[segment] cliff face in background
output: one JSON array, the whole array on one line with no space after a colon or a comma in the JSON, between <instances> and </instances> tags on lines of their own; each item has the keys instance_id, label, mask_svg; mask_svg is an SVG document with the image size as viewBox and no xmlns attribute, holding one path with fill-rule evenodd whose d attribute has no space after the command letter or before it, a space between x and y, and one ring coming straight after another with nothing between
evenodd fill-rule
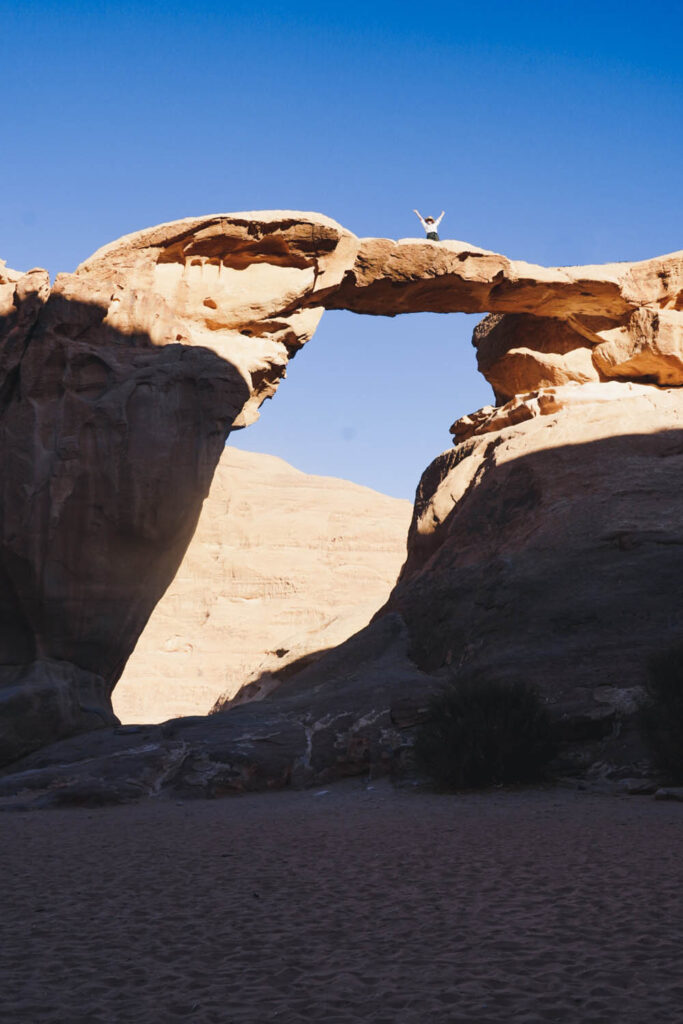
<instances>
[{"instance_id":1,"label":"cliff face in background","mask_svg":"<svg viewBox=\"0 0 683 1024\"><path fill-rule=\"evenodd\" d=\"M50 289L45 273L0 271L0 351L4 372L0 403L3 498L1 515L0 762L64 735L111 722L110 695L148 617L180 565L229 430L253 421L259 402L273 394L291 356L310 338L325 307L390 316L411 311L489 311L474 337L480 368L493 385L497 404L454 423L455 450L436 459L420 485L406 568L386 610L366 632L288 681L264 704L234 708L225 718L238 722L308 721L330 722L325 703L354 700L353 721L386 722L388 694L369 664L389 658L396 687L417 686L455 665L505 670L511 664L546 662L549 671L528 668L560 708L568 687L584 692L592 714L595 689L628 680L619 701L626 708L647 654L676 638L675 616L662 618L663 592L677 609L678 551L678 435L683 377L683 254L599 267L542 268L462 243L360 239L321 215L270 212L189 219L138 232L105 247ZM622 625L644 592L649 615L633 630ZM313 739L308 736L301 756L310 768ZM353 673L343 667L346 650L353 650Z\"/></svg>"},{"instance_id":2,"label":"cliff face in background","mask_svg":"<svg viewBox=\"0 0 683 1024\"><path fill-rule=\"evenodd\" d=\"M303 474L278 458L227 448L222 454L195 534L176 577L154 611L113 694L113 707L121 722L161 722L180 715L207 714L218 700L224 704L246 686L245 697L264 696L290 670L339 644L365 625L388 597L404 561L412 505L343 480Z\"/></svg>"}]
</instances>

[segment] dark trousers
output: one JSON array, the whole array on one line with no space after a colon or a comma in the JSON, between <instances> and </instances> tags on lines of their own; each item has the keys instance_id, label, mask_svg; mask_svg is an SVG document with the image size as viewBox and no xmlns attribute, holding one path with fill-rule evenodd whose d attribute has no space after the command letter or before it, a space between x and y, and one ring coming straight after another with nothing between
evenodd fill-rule
<instances>
[{"instance_id":1,"label":"dark trousers","mask_svg":"<svg viewBox=\"0 0 683 1024\"><path fill-rule=\"evenodd\" d=\"M428 240L436 241L440 241L439 236L437 232L433 231L434 232L428 232L426 236Z\"/></svg>"}]
</instances>

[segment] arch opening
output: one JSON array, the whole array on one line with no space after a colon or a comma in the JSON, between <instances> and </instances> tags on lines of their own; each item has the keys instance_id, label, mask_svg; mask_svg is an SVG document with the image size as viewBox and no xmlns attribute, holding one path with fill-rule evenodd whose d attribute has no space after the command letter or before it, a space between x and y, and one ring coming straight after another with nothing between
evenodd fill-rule
<instances>
[{"instance_id":1,"label":"arch opening","mask_svg":"<svg viewBox=\"0 0 683 1024\"><path fill-rule=\"evenodd\" d=\"M263 403L259 422L230 435L227 444L241 450L275 455L307 473L348 479L396 498L412 500L421 474L434 457L453 444L448 429L452 421L493 401L491 387L478 370L470 337L482 314L412 313L391 318L331 310L324 314L313 338L289 365L287 379L280 384L274 402Z\"/></svg>"}]
</instances>

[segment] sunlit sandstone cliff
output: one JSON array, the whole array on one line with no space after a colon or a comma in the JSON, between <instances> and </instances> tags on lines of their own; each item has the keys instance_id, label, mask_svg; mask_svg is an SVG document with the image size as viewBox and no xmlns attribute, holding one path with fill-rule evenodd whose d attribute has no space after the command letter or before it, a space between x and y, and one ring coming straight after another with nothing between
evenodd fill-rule
<instances>
[{"instance_id":1,"label":"sunlit sandstone cliff","mask_svg":"<svg viewBox=\"0 0 683 1024\"><path fill-rule=\"evenodd\" d=\"M207 714L218 700L227 701L245 686L249 696L265 695L287 669L315 659L323 650L338 645L367 624L378 607L387 600L405 558L406 538L411 516L411 504L344 480L305 474L278 458L227 447L220 460L195 534L176 577L152 614L114 692L113 707L122 722L159 722L181 715Z\"/></svg>"},{"instance_id":2,"label":"sunlit sandstone cliff","mask_svg":"<svg viewBox=\"0 0 683 1024\"><path fill-rule=\"evenodd\" d=\"M310 338L325 307L389 316L420 310L494 312L474 333L480 367L493 385L497 403L455 426L457 447L427 470L420 487L406 569L388 605L414 671L434 673L473 661L472 651L511 651L506 635L520 639L538 607L557 601L558 617L545 649L532 631L525 649L530 659L547 659L555 677L567 665L556 693L584 683L591 695L597 680L587 666L609 664L611 675L636 680L648 652L672 641L677 628L649 611L635 630L623 630L623 606L614 600L646 576L650 590L671 583L680 578L676 470L683 360L683 254L599 267L541 268L462 243L360 239L321 215L272 212L188 219L133 234L100 250L70 275L60 275L50 291L45 273L0 271L0 345L4 374L0 396L3 497L1 526L0 759L6 761L64 734L106 726L112 719L110 696L146 620L181 564L229 430L253 421L259 402L273 395L291 357ZM593 631L566 611L587 600L581 586L570 594L571 579L594 580L606 563L612 567L589 607ZM519 551L533 552L533 538L544 539L543 571L515 591ZM476 608L497 608L495 579L506 579L505 614L477 617ZM603 655L570 668L582 638L603 648ZM325 701L325 659L316 667L315 701ZM487 517L489 488L502 494L498 518ZM649 529L644 530L640 506L649 494ZM608 516L608 533L593 530L600 516ZM449 577L449 585L430 591L431 582ZM495 566L509 564L511 576L496 575ZM620 566L615 552L630 551Z\"/></svg>"}]
</instances>

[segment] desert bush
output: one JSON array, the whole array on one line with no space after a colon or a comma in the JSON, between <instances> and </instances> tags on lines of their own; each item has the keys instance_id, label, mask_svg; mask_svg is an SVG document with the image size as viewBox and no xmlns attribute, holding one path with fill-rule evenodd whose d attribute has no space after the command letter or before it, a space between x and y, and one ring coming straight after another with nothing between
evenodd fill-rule
<instances>
[{"instance_id":1,"label":"desert bush","mask_svg":"<svg viewBox=\"0 0 683 1024\"><path fill-rule=\"evenodd\" d=\"M653 657L648 664L648 675L645 685L645 697L639 706L638 721L642 738L656 766L678 783L683 781L683 647L676 647Z\"/></svg>"},{"instance_id":2,"label":"desert bush","mask_svg":"<svg viewBox=\"0 0 683 1024\"><path fill-rule=\"evenodd\" d=\"M418 730L415 747L416 764L441 788L456 789L537 781L543 778L545 769L556 750L552 723L536 689L523 681L504 683L493 680L470 678L455 678L431 699L427 718Z\"/></svg>"}]
</instances>

